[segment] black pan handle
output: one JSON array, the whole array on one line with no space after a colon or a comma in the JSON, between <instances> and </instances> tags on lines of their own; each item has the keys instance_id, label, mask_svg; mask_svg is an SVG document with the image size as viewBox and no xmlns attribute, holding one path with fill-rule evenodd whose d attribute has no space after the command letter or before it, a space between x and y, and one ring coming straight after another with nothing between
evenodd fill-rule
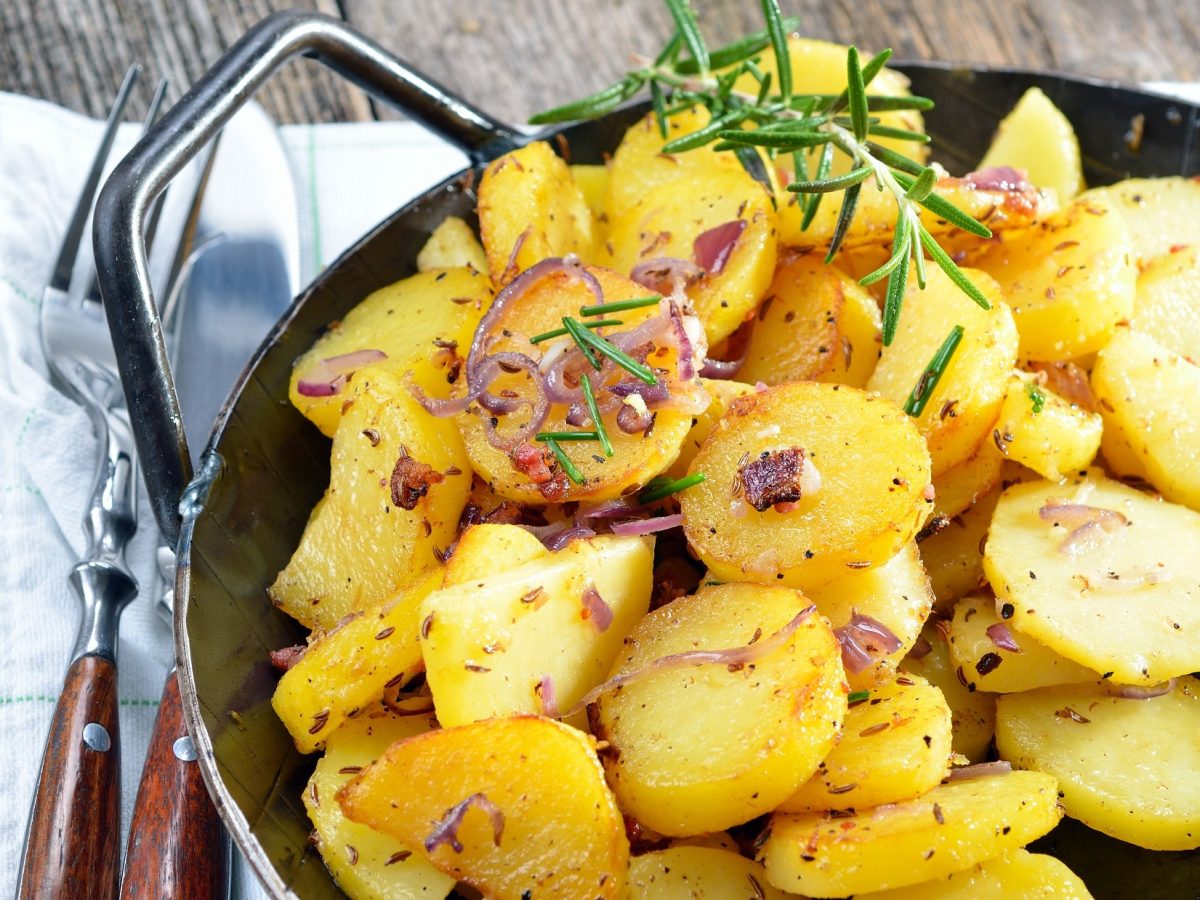
<instances>
[{"instance_id":1,"label":"black pan handle","mask_svg":"<svg viewBox=\"0 0 1200 900\"><path fill-rule=\"evenodd\" d=\"M412 69L374 42L338 20L311 12L282 11L265 18L237 41L170 111L163 115L113 171L99 196L94 217L93 239L98 275L148 493L162 535L174 547L180 534L179 500L192 474L186 436L149 277L143 228L153 201L233 115L283 63L298 55L310 56L378 98L400 108L466 152L474 163L495 157L520 143L520 135Z\"/></svg>"}]
</instances>

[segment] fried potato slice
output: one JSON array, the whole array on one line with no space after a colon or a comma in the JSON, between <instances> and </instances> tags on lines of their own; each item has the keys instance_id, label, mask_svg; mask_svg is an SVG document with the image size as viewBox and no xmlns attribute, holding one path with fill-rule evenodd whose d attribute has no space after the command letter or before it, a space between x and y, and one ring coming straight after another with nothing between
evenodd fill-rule
<instances>
[{"instance_id":1,"label":"fried potato slice","mask_svg":"<svg viewBox=\"0 0 1200 900\"><path fill-rule=\"evenodd\" d=\"M374 367L357 372L332 447L330 486L310 517L294 554L268 590L273 603L308 627L329 631L349 613L365 610L386 600L407 581L438 564L436 551L448 545L455 535L471 482L468 460L453 422L429 416L415 400L399 377Z\"/></svg>"},{"instance_id":2,"label":"fried potato slice","mask_svg":"<svg viewBox=\"0 0 1200 900\"><path fill-rule=\"evenodd\" d=\"M1013 374L999 415L990 447L985 441L985 451L995 451L1051 480L1058 480L1065 474L1085 469L1092 463L1100 446L1103 427L1101 416L1070 401L1044 386L1032 375L1018 372Z\"/></svg>"},{"instance_id":3,"label":"fried potato slice","mask_svg":"<svg viewBox=\"0 0 1200 900\"><path fill-rule=\"evenodd\" d=\"M620 812L607 785L590 736L545 718L518 717L499 719L430 732L396 743L336 795L348 818L392 836L456 880L462 881L499 900L517 900L524 896L622 898L630 853Z\"/></svg>"},{"instance_id":4,"label":"fried potato slice","mask_svg":"<svg viewBox=\"0 0 1200 900\"><path fill-rule=\"evenodd\" d=\"M1148 699L1129 699L1113 695L1101 687L1080 685L1052 688L1001 697L997 709L997 744L1003 756L1019 766L1049 773L1059 780L1061 799L1067 814L1112 837L1153 850L1188 850L1200 847L1200 784L1194 776L1200 765L1200 680L1186 675L1166 694Z\"/></svg>"},{"instance_id":5,"label":"fried potato slice","mask_svg":"<svg viewBox=\"0 0 1200 900\"><path fill-rule=\"evenodd\" d=\"M1181 245L1200 246L1200 177L1169 177L1128 179L1106 187L1093 188L1078 198L1085 201L1097 200L1117 209L1130 226L1135 262L1143 263L1167 253Z\"/></svg>"},{"instance_id":6,"label":"fried potato slice","mask_svg":"<svg viewBox=\"0 0 1200 900\"><path fill-rule=\"evenodd\" d=\"M1064 204L1084 189L1080 148L1072 125L1040 88L1032 87L1025 92L1015 106L1001 122L988 150L979 164L979 170L1002 165L1026 171L1030 182L1039 187L1053 189Z\"/></svg>"},{"instance_id":7,"label":"fried potato slice","mask_svg":"<svg viewBox=\"0 0 1200 900\"><path fill-rule=\"evenodd\" d=\"M841 739L810 780L777 807L778 811L800 813L852 808L859 810L884 804L910 800L935 788L949 772L952 735L952 714L940 690L924 680L908 675L871 689L869 698L852 703L847 713Z\"/></svg>"},{"instance_id":8,"label":"fried potato slice","mask_svg":"<svg viewBox=\"0 0 1200 900\"><path fill-rule=\"evenodd\" d=\"M610 783L624 808L640 822L665 835L693 835L719 830L768 812L809 778L834 744L846 710L846 690L837 639L823 616L805 612L810 602L792 589L732 582L712 586L653 611L630 633L612 675L625 676L652 667L639 678L602 694L594 711L595 734L612 746L603 758ZM744 664L727 663L718 658L652 671L655 662L675 654L752 647L763 641L763 654Z\"/></svg>"},{"instance_id":9,"label":"fried potato slice","mask_svg":"<svg viewBox=\"0 0 1200 900\"><path fill-rule=\"evenodd\" d=\"M1123 684L1152 684L1200 669L1200 557L1193 551L1200 538L1200 513L1157 499L1104 476L1097 469L1062 486L1048 482L1015 485L1006 490L995 510L985 550L984 569L999 602L1013 604L1012 626L1065 657Z\"/></svg>"},{"instance_id":10,"label":"fried potato slice","mask_svg":"<svg viewBox=\"0 0 1200 900\"><path fill-rule=\"evenodd\" d=\"M1081 879L1062 862L1054 857L1019 849L977 864L972 868L950 874L941 879L897 889L858 895L857 900L975 900L1011 900L1018 897L1024 900L1092 900L1092 896Z\"/></svg>"},{"instance_id":11,"label":"fried potato slice","mask_svg":"<svg viewBox=\"0 0 1200 900\"><path fill-rule=\"evenodd\" d=\"M852 816L830 820L820 813L778 813L772 816L768 836L760 853L770 882L781 889L814 897L830 898L906 886L971 868L976 864L1019 847L1050 831L1062 816L1056 801L1057 781L1051 776L1035 772L1016 771L940 785L917 799L875 809L861 810Z\"/></svg>"},{"instance_id":12,"label":"fried potato slice","mask_svg":"<svg viewBox=\"0 0 1200 900\"><path fill-rule=\"evenodd\" d=\"M726 412L736 398L755 392L755 386L739 381L708 379L702 379L705 388L711 399L707 409L693 417L693 423L683 443L678 457L667 471L667 475L675 480L686 476L692 461L718 421Z\"/></svg>"},{"instance_id":13,"label":"fried potato slice","mask_svg":"<svg viewBox=\"0 0 1200 900\"><path fill-rule=\"evenodd\" d=\"M992 438L986 436L976 451L969 457L937 475L933 481L935 490L934 515L952 518L969 509L981 498L991 493L1001 481L1004 465L1004 459L989 446L993 443Z\"/></svg>"},{"instance_id":14,"label":"fried potato slice","mask_svg":"<svg viewBox=\"0 0 1200 900\"><path fill-rule=\"evenodd\" d=\"M343 406L351 395L342 382L357 377L356 372L369 365L403 377L407 374L431 397L448 397L475 328L492 298L488 275L468 268L441 268L425 271L375 291L334 324L295 363L289 383L289 402L329 437L333 437L341 419ZM354 355L369 350L358 364Z\"/></svg>"},{"instance_id":15,"label":"fried potato slice","mask_svg":"<svg viewBox=\"0 0 1200 900\"><path fill-rule=\"evenodd\" d=\"M430 731L432 716L401 716L375 704L347 722L330 736L325 754L319 760L302 798L316 837L316 846L324 862L340 888L353 900L386 900L397 897L445 898L454 887L454 879L440 872L420 855L413 852L394 838L346 818L336 799L337 791L361 770L381 756L392 743Z\"/></svg>"},{"instance_id":16,"label":"fried potato slice","mask_svg":"<svg viewBox=\"0 0 1200 900\"><path fill-rule=\"evenodd\" d=\"M447 216L434 230L418 254L416 260L418 271L423 272L434 270L467 267L485 275L488 271L487 259L483 248L471 227L465 220L455 216Z\"/></svg>"},{"instance_id":17,"label":"fried potato slice","mask_svg":"<svg viewBox=\"0 0 1200 900\"><path fill-rule=\"evenodd\" d=\"M787 900L787 895L768 884L762 866L730 850L695 846L675 846L650 852L631 859L627 890L627 900L754 900Z\"/></svg>"},{"instance_id":18,"label":"fried potato slice","mask_svg":"<svg viewBox=\"0 0 1200 900\"><path fill-rule=\"evenodd\" d=\"M970 458L990 432L1004 398L1010 374L1016 363L1018 337L1012 314L995 282L984 273L968 270L964 272L992 304L988 311L971 302L940 269L930 268L926 290L921 291L914 282L909 286L894 343L885 348L866 389L879 392L898 404L905 404L936 352L956 325L963 328L963 337L916 422L929 447L935 477Z\"/></svg>"},{"instance_id":19,"label":"fried potato slice","mask_svg":"<svg viewBox=\"0 0 1200 900\"><path fill-rule=\"evenodd\" d=\"M801 588L827 583L849 569L882 565L911 540L930 513L929 460L925 445L911 419L887 399L845 386L808 382L785 384L736 399L692 462L691 471L706 473L706 481L680 494L686 536L694 550L718 579L778 583ZM797 470L801 480L809 468L809 493L785 504L774 504L775 499L802 493L783 484L787 471Z\"/></svg>"},{"instance_id":20,"label":"fried potato slice","mask_svg":"<svg viewBox=\"0 0 1200 900\"><path fill-rule=\"evenodd\" d=\"M1200 262L1200 246L1175 246L1172 251L1144 263L1138 279L1134 311L1129 323L1132 330L1143 333L1194 364L1200 365Z\"/></svg>"}]
</instances>

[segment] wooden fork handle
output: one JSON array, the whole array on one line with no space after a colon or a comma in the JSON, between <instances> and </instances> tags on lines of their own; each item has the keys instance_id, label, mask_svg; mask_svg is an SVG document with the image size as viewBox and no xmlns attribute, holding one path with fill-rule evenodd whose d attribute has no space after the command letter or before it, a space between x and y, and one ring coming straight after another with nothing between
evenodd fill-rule
<instances>
[{"instance_id":1,"label":"wooden fork handle","mask_svg":"<svg viewBox=\"0 0 1200 900\"><path fill-rule=\"evenodd\" d=\"M96 655L84 655L70 665L51 724L35 794L18 895L21 900L47 900L65 897L99 900L115 896L120 870L120 769L116 664L110 659Z\"/></svg>"},{"instance_id":2,"label":"wooden fork handle","mask_svg":"<svg viewBox=\"0 0 1200 900\"><path fill-rule=\"evenodd\" d=\"M176 674L172 671L166 681L135 804L120 897L135 900L152 897L172 898L176 900L207 900L226 896L228 881L227 845L220 820L203 783L194 746L183 719L181 697Z\"/></svg>"}]
</instances>

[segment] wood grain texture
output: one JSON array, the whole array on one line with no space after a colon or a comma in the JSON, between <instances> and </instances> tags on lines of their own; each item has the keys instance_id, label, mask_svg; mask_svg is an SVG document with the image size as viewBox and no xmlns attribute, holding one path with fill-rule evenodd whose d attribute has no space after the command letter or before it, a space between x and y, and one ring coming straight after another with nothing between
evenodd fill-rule
<instances>
[{"instance_id":1,"label":"wood grain texture","mask_svg":"<svg viewBox=\"0 0 1200 900\"><path fill-rule=\"evenodd\" d=\"M670 29L662 0L218 0L3 0L0 4L0 88L42 97L94 116L102 116L129 62L146 62L150 75L169 74L174 86L168 99L176 99L241 32L275 8L310 8L343 17L428 74L500 118L521 122L532 113L606 85L624 67L629 51L654 52ZM1200 3L1191 0L959 0L955 4L923 0L781 0L785 12L800 16L804 34L873 48L893 47L898 58L933 59L1051 69L1127 82L1146 80L1200 80ZM262 99L269 112L280 122L354 121L392 115L310 63L294 63L265 89ZM760 28L759 3L749 0L693 0L712 42Z\"/></svg>"},{"instance_id":2,"label":"wood grain texture","mask_svg":"<svg viewBox=\"0 0 1200 900\"><path fill-rule=\"evenodd\" d=\"M75 661L68 670L52 721L36 792L19 893L20 900L52 900L67 897L80 900L110 900L116 893L120 867L120 764L116 666L111 660L87 655ZM93 750L84 743L84 729L90 723L100 724L107 732L111 746L105 750Z\"/></svg>"},{"instance_id":3,"label":"wood grain texture","mask_svg":"<svg viewBox=\"0 0 1200 900\"><path fill-rule=\"evenodd\" d=\"M203 781L198 762L179 758L174 749L176 741L189 735L183 717L181 696L176 672L172 671L166 680L135 804L120 895L127 900L158 897L180 900L205 900L222 896L228 877L228 854L222 825Z\"/></svg>"}]
</instances>

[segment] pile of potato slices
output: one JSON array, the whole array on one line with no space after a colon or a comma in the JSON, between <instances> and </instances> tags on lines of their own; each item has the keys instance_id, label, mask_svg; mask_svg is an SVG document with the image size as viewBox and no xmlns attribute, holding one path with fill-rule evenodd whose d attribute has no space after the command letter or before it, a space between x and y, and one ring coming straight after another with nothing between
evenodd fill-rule
<instances>
[{"instance_id":1,"label":"pile of potato slices","mask_svg":"<svg viewBox=\"0 0 1200 900\"><path fill-rule=\"evenodd\" d=\"M420 252L418 274L369 295L296 362L289 399L333 442L330 485L270 593L274 604L313 631L307 644L272 654L281 674L273 705L301 752L319 754L304 800L324 864L351 898L447 897L459 884L493 898L1090 897L1083 881L1056 858L1023 850L1067 815L1122 841L1161 851L1200 848L1200 464L1200 180L1163 177L1085 191L1072 127L1041 92L1030 90L1005 121L978 172L941 178L935 189L990 226L991 240L927 222L992 306L976 306L934 266L923 292L911 282L894 343L881 347L879 296L856 281L889 257L895 204L869 189L834 264L822 263L837 217L831 201L804 231L783 160L763 157L771 184L753 178L735 155L706 148L664 155L664 141L705 127L704 109L634 124L606 165L570 165L568 146L534 142L491 163L478 184L478 226L447 218ZM817 91L843 88L845 47L792 39L793 81ZM958 325L963 336L922 409L907 403L947 334ZM904 76L885 69L870 90L906 93ZM918 112L885 112L899 127L922 130ZM923 161L923 144L894 147Z\"/></svg>"}]
</instances>

